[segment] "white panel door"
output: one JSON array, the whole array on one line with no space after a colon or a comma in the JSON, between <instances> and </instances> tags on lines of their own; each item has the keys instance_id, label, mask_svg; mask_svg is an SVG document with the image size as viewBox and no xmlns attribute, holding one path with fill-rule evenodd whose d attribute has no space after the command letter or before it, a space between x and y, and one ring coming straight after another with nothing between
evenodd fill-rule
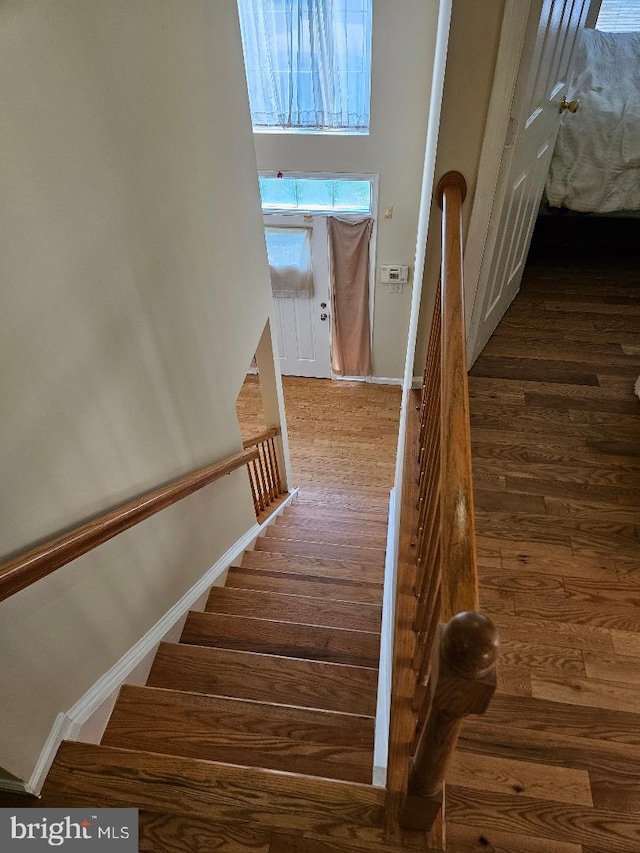
<instances>
[{"instance_id":1,"label":"white panel door","mask_svg":"<svg viewBox=\"0 0 640 853\"><path fill-rule=\"evenodd\" d=\"M317 378L331 378L330 335L329 260L326 221L326 216L314 216L311 224L301 214L269 214L264 217L265 225L307 227L312 224L312 243L311 247L314 283L314 295L310 298L274 297L276 324L276 335L281 374Z\"/></svg>"},{"instance_id":2,"label":"white panel door","mask_svg":"<svg viewBox=\"0 0 640 853\"><path fill-rule=\"evenodd\" d=\"M472 363L483 349L519 289L561 117L560 106L566 91L576 44L591 0L533 0L513 100L511 133L502 160L495 205L492 211L487 240L474 303L468 346Z\"/></svg>"}]
</instances>

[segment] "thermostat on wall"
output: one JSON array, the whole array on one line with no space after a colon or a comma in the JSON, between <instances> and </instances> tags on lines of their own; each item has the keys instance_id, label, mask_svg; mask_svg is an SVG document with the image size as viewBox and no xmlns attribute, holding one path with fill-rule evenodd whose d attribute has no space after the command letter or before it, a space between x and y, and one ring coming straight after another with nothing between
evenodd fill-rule
<instances>
[{"instance_id":1,"label":"thermostat on wall","mask_svg":"<svg viewBox=\"0 0 640 853\"><path fill-rule=\"evenodd\" d=\"M381 283L407 283L408 279L408 266L398 265L381 265Z\"/></svg>"}]
</instances>

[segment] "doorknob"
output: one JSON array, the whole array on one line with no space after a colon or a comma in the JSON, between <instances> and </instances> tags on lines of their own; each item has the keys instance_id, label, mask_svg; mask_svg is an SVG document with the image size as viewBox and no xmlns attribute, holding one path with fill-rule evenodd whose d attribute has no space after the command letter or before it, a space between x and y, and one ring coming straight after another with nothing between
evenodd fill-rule
<instances>
[{"instance_id":1,"label":"doorknob","mask_svg":"<svg viewBox=\"0 0 640 853\"><path fill-rule=\"evenodd\" d=\"M327 303L326 302L322 302L321 304L320 302L320 306L323 310L324 309L327 307Z\"/></svg>"},{"instance_id":2,"label":"doorknob","mask_svg":"<svg viewBox=\"0 0 640 853\"><path fill-rule=\"evenodd\" d=\"M572 113L577 112L580 104L580 99L574 99L570 101L567 101L566 97L564 97L560 106L560 111L561 113L567 110Z\"/></svg>"},{"instance_id":3,"label":"doorknob","mask_svg":"<svg viewBox=\"0 0 640 853\"><path fill-rule=\"evenodd\" d=\"M326 321L328 316L327 313L322 313L320 316L321 321Z\"/></svg>"}]
</instances>

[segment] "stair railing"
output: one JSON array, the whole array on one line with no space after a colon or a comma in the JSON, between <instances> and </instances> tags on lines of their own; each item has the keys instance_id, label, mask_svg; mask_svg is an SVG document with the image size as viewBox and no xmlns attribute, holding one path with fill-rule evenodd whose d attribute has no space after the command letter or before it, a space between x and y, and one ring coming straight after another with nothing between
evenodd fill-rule
<instances>
[{"instance_id":1,"label":"stair railing","mask_svg":"<svg viewBox=\"0 0 640 853\"><path fill-rule=\"evenodd\" d=\"M260 450L256 447L252 447L213 464L202 467L168 483L145 493L65 532L0 564L0 602L39 580L133 526L209 484L245 465L250 465L258 459Z\"/></svg>"},{"instance_id":2,"label":"stair railing","mask_svg":"<svg viewBox=\"0 0 640 853\"><path fill-rule=\"evenodd\" d=\"M253 448L257 451L257 456L247 463L247 467L256 516L257 520L262 521L269 515L282 500L284 495L289 494L282 487L277 455L274 441L279 432L279 428L272 428L244 441L243 446L245 450Z\"/></svg>"},{"instance_id":3,"label":"stair railing","mask_svg":"<svg viewBox=\"0 0 640 853\"><path fill-rule=\"evenodd\" d=\"M435 304L419 409L420 417L418 444L406 449L412 466L404 476L412 485L411 528L407 536L406 562L413 564L414 622L415 641L412 664L415 672L411 717L415 730L404 795L400 802L399 824L406 829L429 831L442 808L445 773L466 715L485 713L496 686L495 665L499 637L491 621L479 612L477 569L476 564L468 387L466 369L466 336L463 301L461 208L467 188L462 174L452 171L443 177L437 188L438 203L442 209L442 263L440 287Z\"/></svg>"}]
</instances>

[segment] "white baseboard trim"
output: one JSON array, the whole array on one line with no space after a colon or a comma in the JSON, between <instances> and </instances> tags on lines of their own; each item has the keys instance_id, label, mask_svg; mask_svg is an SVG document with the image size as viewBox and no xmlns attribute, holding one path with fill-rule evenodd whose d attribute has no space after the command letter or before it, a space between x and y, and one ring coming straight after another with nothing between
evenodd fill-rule
<instances>
[{"instance_id":1,"label":"white baseboard trim","mask_svg":"<svg viewBox=\"0 0 640 853\"><path fill-rule=\"evenodd\" d=\"M387 385L393 385L402 386L403 382L403 378L371 376L344 376L333 374L331 375L332 380L341 381L360 382L365 383Z\"/></svg>"},{"instance_id":2,"label":"white baseboard trim","mask_svg":"<svg viewBox=\"0 0 640 853\"><path fill-rule=\"evenodd\" d=\"M394 643L396 586L397 580L399 509L396 498L397 494L395 487L390 492L389 511L384 582L382 619L377 700L374 740L373 787L386 787L388 761Z\"/></svg>"},{"instance_id":3,"label":"white baseboard trim","mask_svg":"<svg viewBox=\"0 0 640 853\"><path fill-rule=\"evenodd\" d=\"M401 386L403 385L403 378L371 376L373 377L369 377L368 381L373 384L375 384Z\"/></svg>"},{"instance_id":4,"label":"white baseboard trim","mask_svg":"<svg viewBox=\"0 0 640 853\"><path fill-rule=\"evenodd\" d=\"M0 791L11 793L22 794L32 794L28 789L27 783L17 780L6 778L2 778L0 781Z\"/></svg>"},{"instance_id":5,"label":"white baseboard trim","mask_svg":"<svg viewBox=\"0 0 640 853\"><path fill-rule=\"evenodd\" d=\"M79 740L89 743L99 743L121 686L126 683L141 685L145 683L159 644L163 641L177 642L189 609L203 609L209 588L219 580L244 550L251 549L262 532L292 501L298 490L293 488L287 498L265 522L253 525L227 551L158 621L155 625L106 672L89 689L69 710L58 715L44 745L32 774L27 783L0 780L0 790L9 790L32 794L39 794L62 740Z\"/></svg>"}]
</instances>

